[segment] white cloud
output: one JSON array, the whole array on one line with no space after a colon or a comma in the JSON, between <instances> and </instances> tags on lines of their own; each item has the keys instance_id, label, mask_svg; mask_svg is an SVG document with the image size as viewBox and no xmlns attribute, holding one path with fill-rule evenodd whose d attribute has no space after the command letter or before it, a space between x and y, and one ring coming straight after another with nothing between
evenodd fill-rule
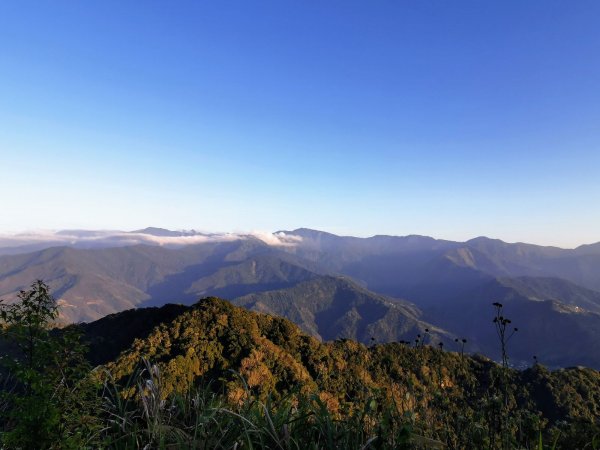
<instances>
[{"instance_id":1,"label":"white cloud","mask_svg":"<svg viewBox=\"0 0 600 450\"><path fill-rule=\"evenodd\" d=\"M252 231L250 235L264 242L269 245L274 246L292 246L296 245L302 241L302 237L294 235L289 235L283 232L273 233L264 232L256 231Z\"/></svg>"},{"instance_id":2,"label":"white cloud","mask_svg":"<svg viewBox=\"0 0 600 450\"><path fill-rule=\"evenodd\" d=\"M71 230L59 231L37 230L13 234L0 234L0 248L28 247L33 246L38 247L64 245L80 247L110 247L142 244L166 246L181 246L213 242L228 242L243 239L256 238L272 246L292 246L297 244L303 239L299 236L289 235L282 232L276 233L257 231L252 231L248 233L191 233L180 236L159 236L138 232L130 232L106 230Z\"/></svg>"}]
</instances>

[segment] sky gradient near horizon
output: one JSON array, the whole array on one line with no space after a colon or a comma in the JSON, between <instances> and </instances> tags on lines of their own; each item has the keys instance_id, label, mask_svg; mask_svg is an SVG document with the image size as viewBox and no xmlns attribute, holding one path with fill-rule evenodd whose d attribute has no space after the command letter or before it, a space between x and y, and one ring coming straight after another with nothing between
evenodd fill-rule
<instances>
[{"instance_id":1,"label":"sky gradient near horizon","mask_svg":"<svg viewBox=\"0 0 600 450\"><path fill-rule=\"evenodd\" d=\"M600 240L600 3L592 1L343 1L103 2L9 1L0 4L0 232L40 229L136 229L150 226L211 231L279 230L306 227L356 236L421 234L462 241L482 234L506 240L571 247Z\"/></svg>"}]
</instances>

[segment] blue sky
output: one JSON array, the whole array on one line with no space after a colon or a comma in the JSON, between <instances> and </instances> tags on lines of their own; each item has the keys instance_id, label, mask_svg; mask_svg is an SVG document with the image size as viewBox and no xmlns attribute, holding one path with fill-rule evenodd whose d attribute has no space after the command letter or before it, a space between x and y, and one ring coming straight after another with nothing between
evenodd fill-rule
<instances>
[{"instance_id":1,"label":"blue sky","mask_svg":"<svg viewBox=\"0 0 600 450\"><path fill-rule=\"evenodd\" d=\"M150 2L9 1L0 3L0 227L0 232L35 229L87 228L134 229L149 225L214 231L277 230L305 226L343 234L424 234L462 240L482 234L507 240L571 246L600 240L600 3L593 1L288 1Z\"/></svg>"}]
</instances>

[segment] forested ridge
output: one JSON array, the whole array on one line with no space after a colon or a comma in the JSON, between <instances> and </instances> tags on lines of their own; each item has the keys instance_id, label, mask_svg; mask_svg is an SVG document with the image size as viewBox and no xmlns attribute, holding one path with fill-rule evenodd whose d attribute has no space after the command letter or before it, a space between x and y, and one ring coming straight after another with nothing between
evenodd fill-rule
<instances>
[{"instance_id":1,"label":"forested ridge","mask_svg":"<svg viewBox=\"0 0 600 450\"><path fill-rule=\"evenodd\" d=\"M575 368L549 371L537 363L525 370L504 369L494 362L481 356L470 356L427 345L427 336L422 334L417 342L364 345L350 340L323 343L300 332L297 326L282 318L249 312L218 298L205 298L170 322L158 326L144 339L138 339L114 361L105 366L116 379L125 380L132 374L142 357L158 365L162 375L163 394L184 393L200 381L213 380L214 388L225 393L229 401L240 403L248 396L264 401L268 398L278 399L290 393L305 394L316 392L334 414L342 415L359 408L370 396L376 396L381 404L393 405L398 416L407 418L421 435L448 442L453 446L484 446L494 435L495 421L501 414L511 418L511 432L537 438L541 429L554 432L568 424L590 424L590 433L600 416L600 374L593 369ZM505 388L509 395L505 406L501 400Z\"/></svg>"},{"instance_id":2,"label":"forested ridge","mask_svg":"<svg viewBox=\"0 0 600 450\"><path fill-rule=\"evenodd\" d=\"M572 368L550 371L538 364L521 371L504 367L484 357L464 354L459 344L451 350L435 343L425 331L410 342L367 345L344 339L325 343L303 333L296 325L283 318L251 312L216 297L208 297L189 307L177 305L127 311L109 316L99 321L49 332L50 338L59 340L48 349L59 354L65 333L78 335L77 342L86 343L88 362L70 359L77 370L62 380L46 380L71 387L72 396L81 395L79 404L67 408L38 392L38 401L47 400L59 417L86 417L85 421L47 424L48 430L58 427L61 433L47 435L38 448L70 448L55 439L63 439L74 448L247 448L360 448L594 448L598 441L600 410L600 373L588 368ZM17 413L28 390L11 394L4 411L2 436L9 436L5 448L34 448L26 445L10 446L21 419ZM50 359L39 370L55 367L59 361Z\"/></svg>"}]
</instances>

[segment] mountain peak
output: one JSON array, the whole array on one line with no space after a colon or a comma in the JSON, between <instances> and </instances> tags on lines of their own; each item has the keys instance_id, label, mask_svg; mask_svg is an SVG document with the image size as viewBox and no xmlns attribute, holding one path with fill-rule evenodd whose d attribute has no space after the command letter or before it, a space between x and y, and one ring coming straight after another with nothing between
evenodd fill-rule
<instances>
[{"instance_id":1,"label":"mountain peak","mask_svg":"<svg viewBox=\"0 0 600 450\"><path fill-rule=\"evenodd\" d=\"M283 231L283 233L288 234L298 235L302 237L306 237L313 238L325 236L332 237L336 238L340 236L328 232L306 228L299 228L292 231Z\"/></svg>"},{"instance_id":2,"label":"mountain peak","mask_svg":"<svg viewBox=\"0 0 600 450\"><path fill-rule=\"evenodd\" d=\"M584 254L600 254L600 242L596 242L598 243L589 244L585 244L575 248L575 251L579 254L583 255Z\"/></svg>"},{"instance_id":3,"label":"mountain peak","mask_svg":"<svg viewBox=\"0 0 600 450\"><path fill-rule=\"evenodd\" d=\"M194 230L186 231L175 231L167 229L156 227L148 227L138 230L131 231L130 234L143 234L155 236L160 237L171 237L192 236L200 234Z\"/></svg>"},{"instance_id":4,"label":"mountain peak","mask_svg":"<svg viewBox=\"0 0 600 450\"><path fill-rule=\"evenodd\" d=\"M466 241L467 244L476 243L493 243L499 245L503 245L507 244L506 242L496 238L492 238L485 236L479 236Z\"/></svg>"}]
</instances>

